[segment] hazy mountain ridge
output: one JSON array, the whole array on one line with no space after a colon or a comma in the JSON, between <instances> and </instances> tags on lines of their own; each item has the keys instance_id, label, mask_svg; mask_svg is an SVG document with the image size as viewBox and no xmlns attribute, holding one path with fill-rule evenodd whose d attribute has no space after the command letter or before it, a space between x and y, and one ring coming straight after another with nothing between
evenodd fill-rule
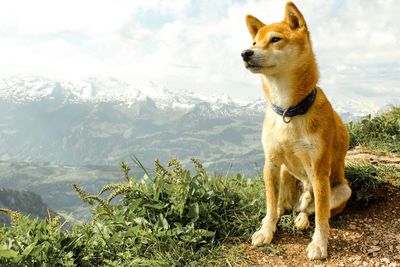
<instances>
[{"instance_id":1,"label":"hazy mountain ridge","mask_svg":"<svg viewBox=\"0 0 400 267\"><path fill-rule=\"evenodd\" d=\"M204 96L190 91L176 92L150 82L145 84L132 85L112 78L102 79L91 78L79 81L56 81L40 77L14 77L0 81L0 160L39 162L80 165L90 164L103 165L115 165L121 160L129 158L130 153L134 154L150 166L155 158L166 159L176 157L187 161L189 157L196 156L204 160L206 164L218 170L232 164L235 171L253 170L254 162L260 163L262 159L262 151L260 143L261 128L266 102L262 99L246 102L240 102L233 100L226 94L210 96ZM362 112L374 112L373 108L360 104L349 105L338 103L338 110L344 120L358 118ZM349 110L347 106L359 109L357 113Z\"/></svg>"},{"instance_id":2,"label":"hazy mountain ridge","mask_svg":"<svg viewBox=\"0 0 400 267\"><path fill-rule=\"evenodd\" d=\"M33 192L24 190L25 191L19 191L10 189L0 188L0 208L8 208L15 211L18 211L26 215L30 215L32 217L38 217L43 219L47 216L48 212L48 206L43 202L41 197L37 194ZM9 224L9 219L7 215L0 213L0 226L3 224Z\"/></svg>"},{"instance_id":3,"label":"hazy mountain ridge","mask_svg":"<svg viewBox=\"0 0 400 267\"><path fill-rule=\"evenodd\" d=\"M80 83L56 82L36 77L24 79L16 78L2 82L0 92L0 160L48 162L79 165L90 164L115 164L124 159L129 158L129 153L135 154L146 163L150 164L155 158L166 159L174 156L184 159L194 156L206 158L209 163L217 162L227 154L237 153L241 154L253 151L258 155L261 151L253 138L259 134L265 101L260 101L243 105L235 102L226 95L208 98L188 92L174 93L164 88L160 88L150 83L141 88L147 95L134 87L113 79L102 80L90 79Z\"/></svg>"}]
</instances>

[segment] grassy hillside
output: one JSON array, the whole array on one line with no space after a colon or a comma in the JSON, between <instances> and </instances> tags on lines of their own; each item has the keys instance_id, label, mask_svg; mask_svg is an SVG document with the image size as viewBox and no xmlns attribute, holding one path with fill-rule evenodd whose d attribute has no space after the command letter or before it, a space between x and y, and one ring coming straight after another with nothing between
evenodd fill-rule
<instances>
[{"instance_id":1,"label":"grassy hillside","mask_svg":"<svg viewBox=\"0 0 400 267\"><path fill-rule=\"evenodd\" d=\"M182 168L178 161L172 160L165 166L156 161L154 175L147 172L140 181L130 175L130 168L126 163L121 164L124 179L121 183L107 185L95 195L91 195L75 184L74 189L81 199L91 205L93 220L89 223L74 226L69 232L62 232L59 217L49 217L45 220L31 220L11 210L1 210L11 216L12 226L0 228L0 266L202 266L250 265L249 259L240 256L240 246L234 245L249 240L252 232L258 227L265 210L263 182L261 176L248 179L239 174L231 177L208 175L198 160L191 159L196 171L192 173ZM378 118L368 118L358 124L349 124L352 146L363 145L389 152L396 152L399 135L399 108L394 109ZM362 201L373 201L376 197L372 190L387 182L400 180L400 168L396 166L383 166L364 163L354 163L346 166L346 175L353 189L353 202ZM296 232L293 226L294 213L283 216L279 224L280 231ZM263 253L281 254L279 247L268 246L261 249ZM137 166L142 167L139 161L135 160Z\"/></svg>"},{"instance_id":2,"label":"grassy hillside","mask_svg":"<svg viewBox=\"0 0 400 267\"><path fill-rule=\"evenodd\" d=\"M358 123L353 123L351 122L347 125L350 136L350 148L353 148L357 146L362 146L383 152L400 153L400 107L392 107L390 110L376 117L368 116Z\"/></svg>"}]
</instances>

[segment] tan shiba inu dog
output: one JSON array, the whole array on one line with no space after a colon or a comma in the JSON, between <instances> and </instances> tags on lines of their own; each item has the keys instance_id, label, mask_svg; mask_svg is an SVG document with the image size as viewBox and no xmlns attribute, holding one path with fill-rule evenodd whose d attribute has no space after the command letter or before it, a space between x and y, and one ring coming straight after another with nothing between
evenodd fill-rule
<instances>
[{"instance_id":1,"label":"tan shiba inu dog","mask_svg":"<svg viewBox=\"0 0 400 267\"><path fill-rule=\"evenodd\" d=\"M287 2L283 22L266 25L252 15L247 15L246 22L253 41L252 47L242 52L245 67L254 73L260 74L265 95L269 101L263 126L262 141L265 157L264 176L267 205L267 211L260 229L252 235L252 245L259 246L270 243L276 230L277 221L286 210L293 209L299 212L295 222L297 228L302 229L309 227L308 216L315 212L315 229L312 240L307 249L308 257L312 259L323 259L327 257L327 251L330 217L342 212L351 195L351 190L344 176L345 155L348 148L348 136L345 126L330 104L322 90L317 86L318 78L317 65L311 44L310 35L304 17L292 2Z\"/></svg>"}]
</instances>

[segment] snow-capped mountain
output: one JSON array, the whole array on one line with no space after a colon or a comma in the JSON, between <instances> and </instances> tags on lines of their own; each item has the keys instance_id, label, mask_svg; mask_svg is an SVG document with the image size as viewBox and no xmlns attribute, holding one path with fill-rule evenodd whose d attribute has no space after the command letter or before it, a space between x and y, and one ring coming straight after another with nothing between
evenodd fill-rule
<instances>
[{"instance_id":1,"label":"snow-capped mountain","mask_svg":"<svg viewBox=\"0 0 400 267\"><path fill-rule=\"evenodd\" d=\"M261 166L263 156L260 142L262 123L266 101L261 99L246 102L234 100L225 94L215 95L203 95L188 90L177 92L151 82L134 84L122 82L114 78L100 79L91 78L77 81L57 81L39 77L13 77L0 80L0 160L46 162L78 165L89 164L108 165L117 164L121 160L129 158L129 153L133 153L149 166L155 158L166 160L175 157L186 160L195 155L204 160L205 164L216 170L253 171L255 161ZM379 110L378 106L368 106L364 103L353 102L333 104L345 121L358 119L362 116Z\"/></svg>"},{"instance_id":2,"label":"snow-capped mountain","mask_svg":"<svg viewBox=\"0 0 400 267\"><path fill-rule=\"evenodd\" d=\"M77 164L112 164L119 160L126 158L129 152L142 154L144 161L150 162L156 158L169 158L171 153L179 157L196 153L206 156L210 162L218 161L222 156L233 151L250 152L253 148L253 133L259 133L265 101L260 100L249 103L238 103L225 94L205 96L188 90L177 92L151 82L134 84L125 83L113 78L101 79L90 78L77 81L57 81L39 77L12 77L0 80L0 160L34 161ZM236 144L228 143L234 139ZM261 151L257 146L257 154Z\"/></svg>"},{"instance_id":3,"label":"snow-capped mountain","mask_svg":"<svg viewBox=\"0 0 400 267\"><path fill-rule=\"evenodd\" d=\"M129 103L144 101L147 97L152 99L158 104L160 108L166 107L173 108L190 108L199 103L204 102L208 102L213 104L218 107L224 105L237 105L227 94L205 96L189 90L178 92L173 92L163 86L160 86L150 81L146 83L131 84L123 82L111 77L103 79L91 78L75 81L58 81L36 76L26 76L24 77L13 77L0 80L0 98L6 99L16 103L32 102L39 101L46 98L58 98L66 103L101 102L118 102Z\"/></svg>"},{"instance_id":4,"label":"snow-capped mountain","mask_svg":"<svg viewBox=\"0 0 400 267\"><path fill-rule=\"evenodd\" d=\"M27 77L14 77L6 79L0 80L0 99L9 102L18 104L38 102L49 100L57 101L63 104L104 103L110 103L129 106L128 107L140 105L146 102L158 109L163 110L174 110L182 112L187 112L196 110L204 116L208 115L213 117L218 116L237 116L260 115L264 110L267 101L261 99L250 102L240 102L232 100L227 94L212 95L208 96L197 93L187 90L176 92L152 82L132 84L122 82L114 78L99 79L93 78L76 81L56 81L40 77L25 76Z\"/></svg>"},{"instance_id":5,"label":"snow-capped mountain","mask_svg":"<svg viewBox=\"0 0 400 267\"><path fill-rule=\"evenodd\" d=\"M151 102L159 109L164 109L186 111L196 109L204 115L208 112L213 112L223 116L227 116L234 115L239 116L244 114L249 115L258 115L263 113L265 108L266 103L265 99L258 99L251 101L236 101L226 94L213 95L209 96L204 95L188 90L181 91L177 92L151 82L134 84L123 82L112 77L100 79L94 78L88 78L83 80L71 81L57 81L37 76L25 76L21 77L11 77L0 80L0 99L19 104L26 103L36 102L44 100L57 100L64 104L79 103L117 103L131 106L136 103ZM333 106L346 122L352 120L356 120L369 114L376 114L383 109L382 107L374 103L355 100L340 101L332 101Z\"/></svg>"}]
</instances>

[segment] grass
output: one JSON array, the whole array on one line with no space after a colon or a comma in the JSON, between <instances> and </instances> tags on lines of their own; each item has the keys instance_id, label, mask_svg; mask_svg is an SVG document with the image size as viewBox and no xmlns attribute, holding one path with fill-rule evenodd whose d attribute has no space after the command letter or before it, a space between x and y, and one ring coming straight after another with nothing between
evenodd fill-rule
<instances>
[{"instance_id":1,"label":"grass","mask_svg":"<svg viewBox=\"0 0 400 267\"><path fill-rule=\"evenodd\" d=\"M376 117L368 116L358 123L348 123L347 126L350 137L350 148L353 148L357 146L363 146L382 153L393 153L398 154L400 151L400 107L392 107L390 110Z\"/></svg>"},{"instance_id":2,"label":"grass","mask_svg":"<svg viewBox=\"0 0 400 267\"><path fill-rule=\"evenodd\" d=\"M140 162L135 159L136 164L146 172L142 180L131 175L131 169L124 161L121 165L123 176L122 182L107 185L94 195L88 193L77 185L73 188L83 201L91 206L92 220L88 223L73 226L70 231L63 231L60 218L49 215L46 220L30 219L16 212L5 209L0 210L9 215L12 221L12 227L0 227L0 266L211 266L243 266L254 265L252 258L243 255L249 255L249 248L246 242L259 225L265 211L264 188L262 178L258 176L248 179L239 174L230 177L214 175L209 176L199 161L192 158L195 172L184 169L177 160L172 160L164 166L155 160L155 171L153 176L141 166ZM346 174L353 191L352 203L365 203L376 200L375 190L387 182L399 186L400 167L391 165L352 164L346 165ZM398 120L399 111L396 109L382 115L385 120L371 118L350 126L353 145L365 145L391 152L397 152L395 144L398 139L398 132L391 132ZM278 225L279 231L289 231L293 233L299 233L294 227L293 222L296 214L283 215ZM252 248L258 252L275 255L284 255L285 251L277 246L271 245L260 248ZM375 129L370 125L379 125L379 134L369 134L369 139L358 135ZM382 129L380 125L385 125L392 130Z\"/></svg>"}]
</instances>

